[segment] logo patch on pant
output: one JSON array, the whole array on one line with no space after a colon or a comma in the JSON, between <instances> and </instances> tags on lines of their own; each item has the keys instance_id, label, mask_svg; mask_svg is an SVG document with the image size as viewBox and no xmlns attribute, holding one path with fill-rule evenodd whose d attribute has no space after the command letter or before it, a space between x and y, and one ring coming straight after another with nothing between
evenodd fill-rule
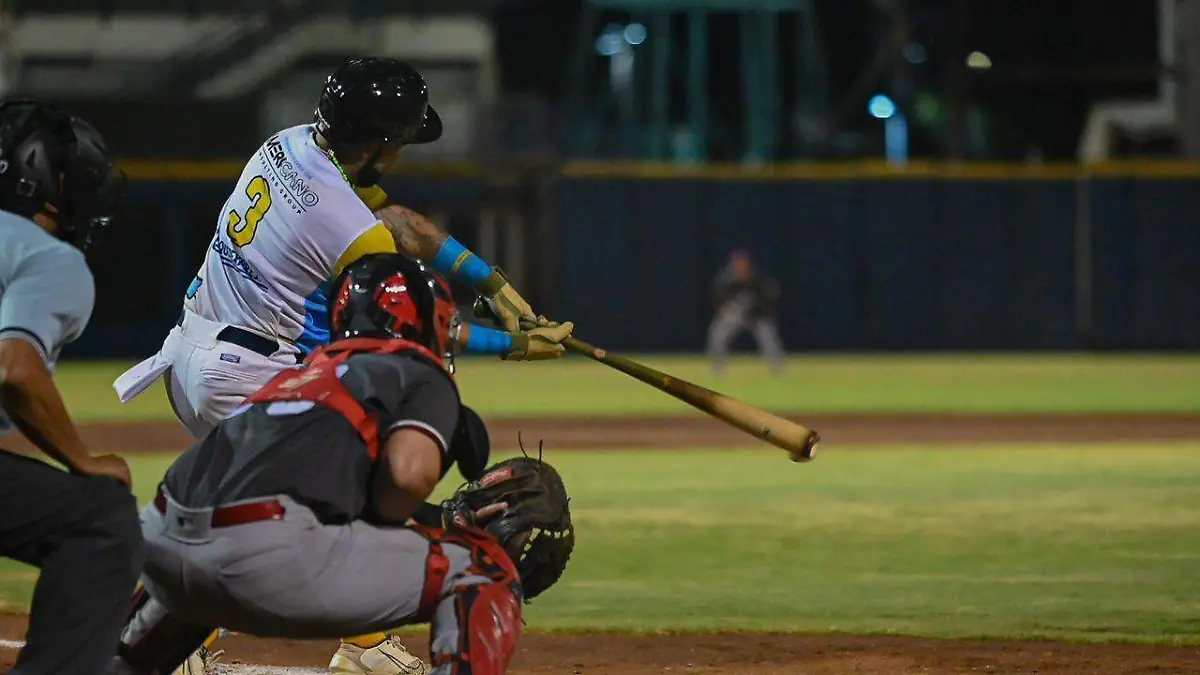
<instances>
[{"instance_id":1,"label":"logo patch on pant","mask_svg":"<svg viewBox=\"0 0 1200 675\"><path fill-rule=\"evenodd\" d=\"M238 355L226 353L221 353L219 358L223 361L231 363L240 363L240 356Z\"/></svg>"}]
</instances>

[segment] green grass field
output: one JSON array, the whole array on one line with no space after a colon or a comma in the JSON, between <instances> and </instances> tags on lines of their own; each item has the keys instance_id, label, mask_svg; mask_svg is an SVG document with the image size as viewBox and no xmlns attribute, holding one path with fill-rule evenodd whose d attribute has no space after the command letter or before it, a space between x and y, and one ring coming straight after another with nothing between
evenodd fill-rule
<instances>
[{"instance_id":1,"label":"green grass field","mask_svg":"<svg viewBox=\"0 0 1200 675\"><path fill-rule=\"evenodd\" d=\"M809 466L792 466L773 452L563 453L554 458L571 491L578 532L577 549L562 583L528 607L527 620L536 629L841 631L948 636L1041 636L1072 639L1200 642L1200 548L1195 545L1200 519L1200 443L1107 448L1037 447L980 450L858 449L829 454ZM24 608L33 576L28 569L9 563L0 568L0 593L9 609ZM146 500L169 457L136 459L139 495Z\"/></svg>"},{"instance_id":2,"label":"green grass field","mask_svg":"<svg viewBox=\"0 0 1200 675\"><path fill-rule=\"evenodd\" d=\"M946 636L1034 636L1069 639L1200 643L1200 489L1199 441L1151 444L837 448L808 465L791 465L773 449L756 446L737 452L571 452L553 456L571 491L579 541L563 582L527 608L530 629L838 631ZM668 371L770 408L799 411L1200 411L1200 357L1027 357L965 356L961 357L793 358L787 377L772 379L757 360L740 360L723 380L713 380L700 359L646 359ZM665 413L688 411L681 403L593 363L575 358L562 363L524 364L464 361L460 378L465 397L486 415ZM122 408L108 386L124 364L66 365L59 376L71 409L79 420L170 419L158 392ZM31 594L32 571L18 564L0 563L0 607L23 611ZM171 457L135 457L137 493L145 502ZM458 474L453 471L438 495L453 489Z\"/></svg>"},{"instance_id":3,"label":"green grass field","mask_svg":"<svg viewBox=\"0 0 1200 675\"><path fill-rule=\"evenodd\" d=\"M953 356L834 356L792 357L784 377L771 377L762 362L752 358L736 358L723 378L713 378L704 359L693 357L645 357L644 361L671 374L716 389L768 409L811 412L946 412L1200 411L1200 356L1041 356L961 355ZM575 354L561 361L546 363L507 363L492 359L461 359L458 377L464 397L484 415L527 415L694 414L687 406L622 374ZM111 387L112 381L131 363L65 363L58 375L72 413L82 421L173 419L160 384L128 404L121 405Z\"/></svg>"}]
</instances>

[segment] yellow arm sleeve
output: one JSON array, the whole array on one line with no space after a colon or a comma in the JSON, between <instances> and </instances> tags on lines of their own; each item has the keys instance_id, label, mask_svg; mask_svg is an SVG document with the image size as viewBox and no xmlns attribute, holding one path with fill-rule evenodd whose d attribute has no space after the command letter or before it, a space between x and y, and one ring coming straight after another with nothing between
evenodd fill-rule
<instances>
[{"instance_id":1,"label":"yellow arm sleeve","mask_svg":"<svg viewBox=\"0 0 1200 675\"><path fill-rule=\"evenodd\" d=\"M370 210L375 211L385 206L388 200L388 195L380 186L375 185L366 188L355 187L354 190L358 196Z\"/></svg>"},{"instance_id":2,"label":"yellow arm sleeve","mask_svg":"<svg viewBox=\"0 0 1200 675\"><path fill-rule=\"evenodd\" d=\"M378 223L364 232L350 244L337 261L335 265L333 274L335 278L348 266L363 256L375 253L396 253L397 251L394 239L390 231L381 223Z\"/></svg>"}]
</instances>

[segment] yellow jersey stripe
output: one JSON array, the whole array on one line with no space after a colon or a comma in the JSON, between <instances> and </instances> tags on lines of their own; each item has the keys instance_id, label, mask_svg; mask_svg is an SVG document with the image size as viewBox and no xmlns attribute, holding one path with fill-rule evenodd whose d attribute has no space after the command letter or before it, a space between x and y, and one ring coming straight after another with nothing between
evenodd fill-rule
<instances>
[{"instance_id":1,"label":"yellow jersey stripe","mask_svg":"<svg viewBox=\"0 0 1200 675\"><path fill-rule=\"evenodd\" d=\"M368 208L374 211L383 207L387 203L388 195L378 184L370 187L355 187L354 190L358 196Z\"/></svg>"},{"instance_id":2,"label":"yellow jersey stripe","mask_svg":"<svg viewBox=\"0 0 1200 675\"><path fill-rule=\"evenodd\" d=\"M335 264L333 275L336 278L348 266L363 256L375 253L396 253L397 249L391 232L380 222L364 232L349 245Z\"/></svg>"}]
</instances>

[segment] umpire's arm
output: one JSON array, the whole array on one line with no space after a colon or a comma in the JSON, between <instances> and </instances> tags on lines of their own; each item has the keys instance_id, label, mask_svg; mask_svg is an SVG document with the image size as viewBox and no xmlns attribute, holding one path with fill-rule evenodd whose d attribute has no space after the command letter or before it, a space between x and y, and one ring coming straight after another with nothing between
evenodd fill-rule
<instances>
[{"instance_id":1,"label":"umpire's arm","mask_svg":"<svg viewBox=\"0 0 1200 675\"><path fill-rule=\"evenodd\" d=\"M19 275L7 282L0 305L0 405L25 436L46 454L63 463L73 472L88 475L107 475L129 484L128 468L119 458L90 456L68 414L51 373L58 351L80 334L90 318L95 294L92 276L78 251L64 247L40 252L22 262Z\"/></svg>"}]
</instances>

